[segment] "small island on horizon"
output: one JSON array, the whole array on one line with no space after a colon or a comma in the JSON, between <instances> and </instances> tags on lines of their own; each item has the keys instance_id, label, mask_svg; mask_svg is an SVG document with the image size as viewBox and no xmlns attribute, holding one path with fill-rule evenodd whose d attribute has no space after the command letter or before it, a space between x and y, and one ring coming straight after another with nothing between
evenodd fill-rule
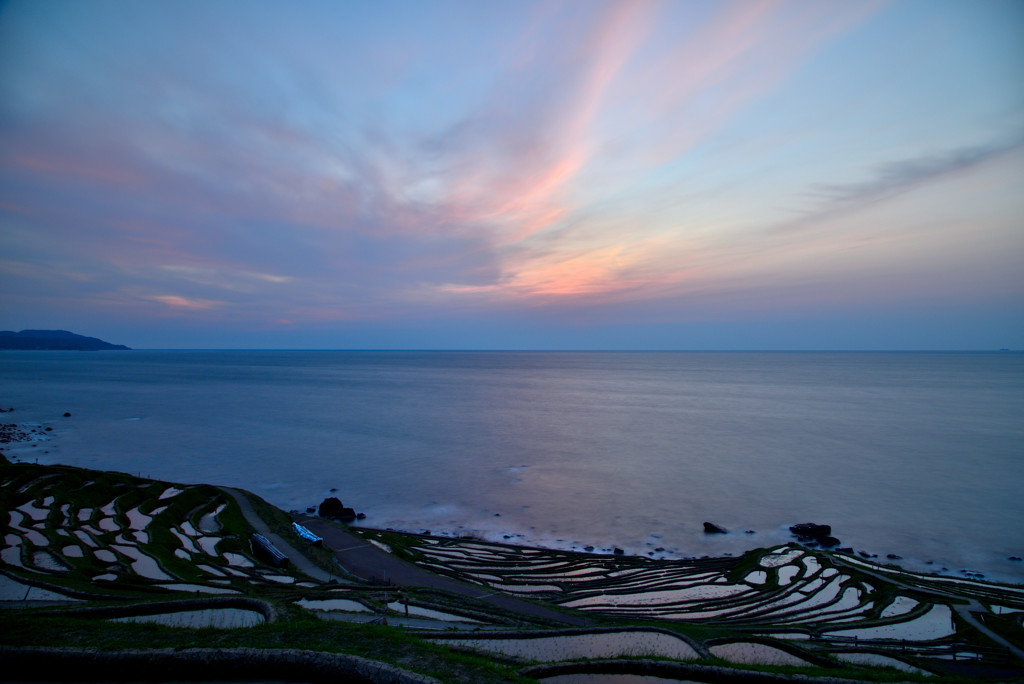
<instances>
[{"instance_id":1,"label":"small island on horizon","mask_svg":"<svg viewBox=\"0 0 1024 684\"><path fill-rule=\"evenodd\" d=\"M57 350L80 351L116 350L131 350L129 346L113 344L96 338L81 335L64 330L22 330L18 332L10 331L0 331L0 350Z\"/></svg>"}]
</instances>

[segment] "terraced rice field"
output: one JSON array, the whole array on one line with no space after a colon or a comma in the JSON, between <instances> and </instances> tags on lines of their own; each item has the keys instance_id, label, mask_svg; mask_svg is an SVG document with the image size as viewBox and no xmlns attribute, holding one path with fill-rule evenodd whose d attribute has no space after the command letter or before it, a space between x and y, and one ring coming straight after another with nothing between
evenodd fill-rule
<instances>
[{"instance_id":1,"label":"terraced rice field","mask_svg":"<svg viewBox=\"0 0 1024 684\"><path fill-rule=\"evenodd\" d=\"M753 663L807 667L844 663L866 667L890 667L908 673L932 672L943 659L992 658L992 650L963 641L963 607L992 616L1012 616L1024 610L1024 588L993 585L969 579L931 577L879 566L851 556L817 551L794 545L756 550L737 558L667 560L526 548L480 541L365 531L377 553L405 554L419 567L480 589L478 597L498 593L549 605L592 621L592 627L569 631L472 600L473 591L460 595L424 592L417 600L375 585L328 585L290 569L271 567L252 551L237 503L221 490L203 485L176 485L98 474L95 479L51 474L29 477L22 471L0 482L7 502L0 554L0 601L80 604L91 595L148 601L187 597L245 604L162 612L150 608L117 619L186 627L246 628L262 623L268 616L247 608L243 596L261 594L325 619L381 623L430 630L429 639L459 649L470 649L531 663L552 663L584 659L657 657L687 662L713 658L742 665ZM716 636L703 642L685 635L695 625Z\"/></svg>"},{"instance_id":2,"label":"terraced rice field","mask_svg":"<svg viewBox=\"0 0 1024 684\"><path fill-rule=\"evenodd\" d=\"M228 498L215 489L203 486L181 487L152 482L133 487L95 481L79 483L69 491L66 482L51 476L17 483L17 497L25 499L6 511L7 527L0 559L4 564L44 580L58 575L86 575L101 591L103 586L130 581L134 586L176 592L236 595L244 593L247 587L296 582L296 577L260 565L253 555L247 539L221 534L217 516L226 507ZM180 497L188 497L189 493L196 495L186 511L171 505ZM192 520L201 520L202 532L193 525ZM88 502L102 501L101 505L83 505ZM3 486L15 485L10 479Z\"/></svg>"},{"instance_id":3,"label":"terraced rice field","mask_svg":"<svg viewBox=\"0 0 1024 684\"><path fill-rule=\"evenodd\" d=\"M425 565L441 573L472 581L513 594L541 598L569 608L622 618L655 619L750 626L783 624L818 629L856 619L874 618L878 608L873 596L876 588L869 582L846 573L803 550L782 547L763 552L755 569L741 572L738 559L679 561L649 561L551 551L524 554L514 546L444 543L419 545L414 549Z\"/></svg>"},{"instance_id":4,"label":"terraced rice field","mask_svg":"<svg viewBox=\"0 0 1024 684\"><path fill-rule=\"evenodd\" d=\"M956 592L941 596L929 590L931 577L896 570L890 582L889 570L842 554L826 554L791 545L754 552L740 558L671 561L531 549L496 544L426 539L410 547L418 562L439 573L523 597L543 600L601 617L705 624L720 627L734 627L804 648L825 652L852 643L877 649L906 649L909 642L919 656L945 657L949 652L948 642L958 636L951 603L965 600L988 601L1004 592L990 584L968 580L942 583L944 588L956 587ZM805 660L762 643L731 643L710 647L709 654L738 663L807 665ZM466 641L475 648L493 649L493 644ZM916 669L901 660L891 658L906 672ZM959 657L983 656L967 648ZM877 665L888 666L885 656L878 655ZM870 569L880 577L862 573L859 569Z\"/></svg>"}]
</instances>

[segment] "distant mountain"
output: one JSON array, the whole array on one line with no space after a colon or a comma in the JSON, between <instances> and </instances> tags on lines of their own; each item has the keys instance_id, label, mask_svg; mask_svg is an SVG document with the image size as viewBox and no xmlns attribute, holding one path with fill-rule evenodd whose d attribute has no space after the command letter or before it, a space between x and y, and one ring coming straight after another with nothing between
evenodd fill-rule
<instances>
[{"instance_id":1,"label":"distant mountain","mask_svg":"<svg viewBox=\"0 0 1024 684\"><path fill-rule=\"evenodd\" d=\"M0 331L0 349L12 350L76 350L83 351L106 350L130 350L128 346L111 344L96 338L79 335L65 330L23 330L19 332L7 331Z\"/></svg>"}]
</instances>

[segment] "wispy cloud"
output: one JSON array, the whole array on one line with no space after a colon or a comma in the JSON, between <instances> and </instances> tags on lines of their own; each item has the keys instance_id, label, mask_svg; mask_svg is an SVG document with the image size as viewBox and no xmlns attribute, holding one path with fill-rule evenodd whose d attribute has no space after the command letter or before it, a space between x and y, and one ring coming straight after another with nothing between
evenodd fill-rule
<instances>
[{"instance_id":1,"label":"wispy cloud","mask_svg":"<svg viewBox=\"0 0 1024 684\"><path fill-rule=\"evenodd\" d=\"M881 164L875 168L869 180L846 184L820 185L811 190L811 194L821 197L828 202L844 205L854 205L896 195L928 182L972 169L979 165L1024 147L1024 138L1010 140L959 149Z\"/></svg>"},{"instance_id":2,"label":"wispy cloud","mask_svg":"<svg viewBox=\"0 0 1024 684\"><path fill-rule=\"evenodd\" d=\"M154 295L147 298L153 301L163 304L173 309L192 311L205 311L223 307L224 303L214 300L190 298L174 295Z\"/></svg>"},{"instance_id":3,"label":"wispy cloud","mask_svg":"<svg viewBox=\"0 0 1024 684\"><path fill-rule=\"evenodd\" d=\"M945 180L958 180L1020 150L1021 140L974 144L1019 107L1010 83L995 81L943 109L930 104L935 92L983 83L998 55L966 32L958 43L944 43L919 26L920 10L905 3L771 0L708 3L636 1L439 5L398 15L367 6L314 2L293 13L257 1L245 12L220 3L190 5L188 17L176 4L155 2L123 11L117 6L11 2L0 31L0 245L6 272L45 286L49 294L87 282L91 299L107 306L227 321L287 321L291 327L321 321L434 319L446 312L628 310L673 314L699 299L725 308L766 305L760 295L777 277L822 292L829 275L812 269L813 257L853 242L843 219ZM955 36L972 10L943 6L925 22ZM931 209L919 206L913 220L899 216L892 234L909 235ZM849 269L855 275L877 266L862 255ZM920 31L909 57L902 36ZM933 132L919 134L913 123L926 120Z\"/></svg>"},{"instance_id":4,"label":"wispy cloud","mask_svg":"<svg viewBox=\"0 0 1024 684\"><path fill-rule=\"evenodd\" d=\"M162 271L191 282L231 290L237 290L244 291L252 289L252 285L261 283L282 284L292 281L293 277L248 271L243 269L226 269L167 264L160 267Z\"/></svg>"},{"instance_id":5,"label":"wispy cloud","mask_svg":"<svg viewBox=\"0 0 1024 684\"><path fill-rule=\"evenodd\" d=\"M868 205L898 196L931 183L955 176L1024 149L1024 138L1016 137L980 145L972 146L882 163L870 171L866 180L842 184L816 184L807 191L807 196L815 200L815 205L795 219L783 222L772 229L773 233L784 234L809 230L817 222L842 214L856 211Z\"/></svg>"}]
</instances>

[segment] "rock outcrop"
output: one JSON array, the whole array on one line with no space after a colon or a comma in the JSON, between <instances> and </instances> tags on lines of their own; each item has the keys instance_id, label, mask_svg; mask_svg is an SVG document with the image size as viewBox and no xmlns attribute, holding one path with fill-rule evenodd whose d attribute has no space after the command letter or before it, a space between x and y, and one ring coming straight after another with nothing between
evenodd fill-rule
<instances>
[{"instance_id":1,"label":"rock outcrop","mask_svg":"<svg viewBox=\"0 0 1024 684\"><path fill-rule=\"evenodd\" d=\"M818 524L809 522L794 525L789 528L792 533L803 543L819 544L825 547L837 547L841 542L835 537L831 536L832 531L830 525L822 524Z\"/></svg>"},{"instance_id":2,"label":"rock outcrop","mask_svg":"<svg viewBox=\"0 0 1024 684\"><path fill-rule=\"evenodd\" d=\"M348 522L356 519L356 514L354 509L344 506L340 499L336 497L328 497L323 500L318 509L318 516Z\"/></svg>"},{"instance_id":3,"label":"rock outcrop","mask_svg":"<svg viewBox=\"0 0 1024 684\"><path fill-rule=\"evenodd\" d=\"M831 535L831 527L827 525L807 522L794 525L789 528L792 533L800 537L820 538Z\"/></svg>"}]
</instances>

